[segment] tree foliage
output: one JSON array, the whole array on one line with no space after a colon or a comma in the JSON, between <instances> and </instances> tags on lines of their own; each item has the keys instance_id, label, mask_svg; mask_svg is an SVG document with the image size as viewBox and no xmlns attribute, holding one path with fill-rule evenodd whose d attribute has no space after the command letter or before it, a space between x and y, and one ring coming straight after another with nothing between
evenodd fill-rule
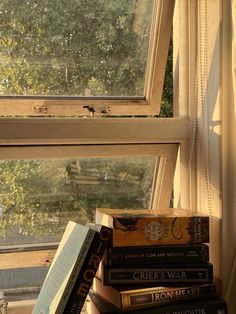
<instances>
[{"instance_id":1,"label":"tree foliage","mask_svg":"<svg viewBox=\"0 0 236 314\"><path fill-rule=\"evenodd\" d=\"M59 0L0 0L0 53L2 61L0 67L0 94L21 95L142 95L149 35L150 17L152 0ZM137 14L137 10L143 10Z\"/></svg>"},{"instance_id":2,"label":"tree foliage","mask_svg":"<svg viewBox=\"0 0 236 314\"><path fill-rule=\"evenodd\" d=\"M0 95L86 95L117 95L143 95L143 89L149 40L152 0L0 0ZM136 164L132 161L127 163L125 168L113 161L106 161L102 165L91 159L80 163L78 172L86 178L95 177L90 185L90 194L83 190L83 184L78 184L76 174L72 171L77 162L76 160L68 160L66 166L64 161L56 160L50 163L46 161L0 161L0 236L7 237L9 229L25 236L33 236L41 239L45 234L58 237L62 233L69 218L84 223L92 220L94 207L106 207L133 208L146 207L150 190L145 177L147 168L154 169L153 161L138 163L136 158ZM161 116L172 116L172 56L170 48Z\"/></svg>"},{"instance_id":3,"label":"tree foliage","mask_svg":"<svg viewBox=\"0 0 236 314\"><path fill-rule=\"evenodd\" d=\"M142 208L148 207L150 189L152 184L152 175L155 164L155 158L142 158L92 158L78 159L46 160L19 160L1 161L0 166L0 215L1 219L0 236L5 237L7 241L11 241L12 231L19 233L23 242L29 236L36 238L60 237L69 219L83 224L93 221L95 208L99 207L120 208Z\"/></svg>"}]
</instances>

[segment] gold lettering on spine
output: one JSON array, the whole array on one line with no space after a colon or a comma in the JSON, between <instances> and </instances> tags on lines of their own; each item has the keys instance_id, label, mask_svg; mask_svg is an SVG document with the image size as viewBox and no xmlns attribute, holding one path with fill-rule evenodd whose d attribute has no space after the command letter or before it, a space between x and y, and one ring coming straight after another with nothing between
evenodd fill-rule
<instances>
[{"instance_id":1,"label":"gold lettering on spine","mask_svg":"<svg viewBox=\"0 0 236 314\"><path fill-rule=\"evenodd\" d=\"M87 291L88 285L84 283L80 283L82 284L80 286L77 294L82 296L86 296L87 295Z\"/></svg>"}]
</instances>

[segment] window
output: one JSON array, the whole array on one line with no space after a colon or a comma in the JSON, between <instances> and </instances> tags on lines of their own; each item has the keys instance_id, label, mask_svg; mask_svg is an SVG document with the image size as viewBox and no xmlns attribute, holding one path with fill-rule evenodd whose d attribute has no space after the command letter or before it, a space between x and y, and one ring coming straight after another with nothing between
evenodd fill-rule
<instances>
[{"instance_id":1,"label":"window","mask_svg":"<svg viewBox=\"0 0 236 314\"><path fill-rule=\"evenodd\" d=\"M0 115L19 116L80 116L92 114L119 115L128 115L159 114L161 98L174 5L174 0L133 0L129 1L119 0L96 1L92 0L48 1L15 1L3 0L0 5L0 14L2 22L0 28Z\"/></svg>"},{"instance_id":2,"label":"window","mask_svg":"<svg viewBox=\"0 0 236 314\"><path fill-rule=\"evenodd\" d=\"M74 42L73 28L84 26L75 19L65 25L64 33L60 29L74 7L75 1L60 1L67 8L66 15L60 14L60 22L59 33L53 33L55 29L53 25L47 26L48 21L59 22L51 16L51 5L58 5L58 1L13 1L5 0L0 3L0 14L5 20L5 24L0 26L0 55L2 59L0 66L0 115L5 117L0 118L0 163L2 203L0 209L1 219L6 222L1 227L2 238L0 240L0 281L8 284L0 288L22 291L29 286L38 288L42 282L54 254L57 243L66 221L64 215L69 213L68 218L79 221L90 219L94 208L98 206L161 208L169 206L178 149L187 142L189 127L188 121L177 119L136 118L124 119L120 115L151 115L159 113L164 76L174 8L174 0L88 1L76 1L84 8L85 20L98 23L105 6L109 13L104 17L108 24L100 23L95 43L90 35L83 42L84 47L92 45L80 53ZM117 61L117 56L113 50L112 40L118 36L120 41L114 43L116 49L132 44L135 48ZM67 116L97 115L120 116L116 118L80 118ZM85 60L89 57L89 62L74 63L73 55ZM98 6L96 15L84 3ZM94 199L94 185L97 187L99 181L99 191ZM76 76L76 66L80 67L80 77ZM115 186L116 191L111 199L109 194ZM31 38L27 26L35 31ZM97 56L98 43L103 54ZM103 35L108 25L116 25L115 31L111 26ZM43 28L31 23L45 23ZM27 170L32 178L27 182ZM37 20L37 12L44 12ZM107 53L106 64L102 62ZM29 187L32 180L36 183ZM42 230L42 224L48 233ZM138 43L140 49L135 49ZM12 26L4 29L5 25Z\"/></svg>"},{"instance_id":3,"label":"window","mask_svg":"<svg viewBox=\"0 0 236 314\"><path fill-rule=\"evenodd\" d=\"M82 224L93 221L94 217L94 212L97 207L120 208L138 208L169 207L171 194L173 177L178 146L163 144L147 145L133 145L129 147L120 144L114 148L110 145L98 147L63 146L55 147L55 146L35 148L17 148L19 156L21 150L24 157L32 156L34 151L35 156L45 156L38 159L25 159L15 160L15 149L8 148L7 153L10 159L0 161L0 174L1 180L0 185L1 205L0 212L1 222L0 233L2 246L42 242L45 243L59 241L69 220L75 221ZM156 182L156 177L162 178L162 182ZM154 203L155 192L158 196ZM172 170L167 172L167 168Z\"/></svg>"},{"instance_id":4,"label":"window","mask_svg":"<svg viewBox=\"0 0 236 314\"><path fill-rule=\"evenodd\" d=\"M235 202L233 185L235 169L234 147L235 143L232 130L235 124L233 112L233 85L231 57L233 53L232 38L232 15L234 4L218 1L179 1L175 8L174 42L175 111L175 115L188 118L189 122L182 119L101 119L13 119L1 118L0 123L0 152L1 160L13 159L18 160L36 160L46 158L45 150L57 149L58 158L62 158L61 154L65 148L78 146L82 149L90 147L96 152L108 145L112 145L113 157L117 158L120 152L120 145L125 145L125 151L134 145L145 145L144 152L148 145L170 144L179 146L178 182L175 186L181 191L180 196L174 203L193 210L203 209L207 215L212 206L212 214L221 220L222 208L224 206L223 228L212 228L210 251L214 267L214 274L223 280L223 286L232 309L235 309L234 286L233 280L235 271L235 259L232 239L235 239L235 226L234 222ZM174 5L174 0L154 1L156 23L150 23L151 28L146 65L143 96L114 95L105 97L100 95L82 96L49 95L25 96L1 95L0 114L6 116L84 116L89 109L95 114L115 115L128 114L133 115L158 113L161 86L162 88L163 69L162 56L166 57L164 48L168 38L169 31L164 31L169 23L168 13ZM1 282L7 282L6 277L2 277L3 273L21 280L16 286L21 288L33 279L36 286L42 273L46 273L43 265L52 258L55 244L51 243L51 251L40 244L40 248L35 244L29 244L27 250L24 245L24 262L29 257L32 266L37 266L37 271L28 268L28 281L22 282L27 276L17 276L16 265L21 266L20 252L16 253L20 246L8 249L8 254L2 249L0 254L3 272L0 270ZM0 33L1 48L12 41L4 42L6 34ZM153 182L162 181L162 177L158 176ZM137 156L147 156L146 152ZM189 164L189 154L193 156ZM158 25L157 29L152 25ZM5 267L2 261L6 261ZM157 92L156 96L150 97ZM224 233L222 238L221 229ZM44 152L40 151L40 146Z\"/></svg>"},{"instance_id":5,"label":"window","mask_svg":"<svg viewBox=\"0 0 236 314\"><path fill-rule=\"evenodd\" d=\"M82 224L93 221L95 207L124 208L150 208L169 207L175 165L178 148L178 144L130 144L124 145L67 146L9 147L0 149L1 156L7 158L0 163L1 226L0 231L1 244L0 249L0 275L2 279L2 289L20 289L27 286L36 287L42 283L54 254L57 243L60 239L69 219ZM10 279L13 273L15 280ZM37 269L34 274L32 267ZM20 159L15 159L17 154Z\"/></svg>"}]
</instances>

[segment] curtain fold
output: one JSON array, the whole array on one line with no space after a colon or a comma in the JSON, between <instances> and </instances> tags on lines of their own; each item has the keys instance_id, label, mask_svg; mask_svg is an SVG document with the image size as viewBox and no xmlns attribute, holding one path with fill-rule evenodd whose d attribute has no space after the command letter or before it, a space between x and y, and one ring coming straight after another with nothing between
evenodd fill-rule
<instances>
[{"instance_id":1,"label":"curtain fold","mask_svg":"<svg viewBox=\"0 0 236 314\"><path fill-rule=\"evenodd\" d=\"M223 181L225 185L225 192L223 196L223 204L227 205L223 207L223 219L224 223L223 230L223 255L226 262L224 262L222 272L224 277L226 274L228 279L226 283L225 297L228 304L229 314L233 314L236 313L236 300L235 296L236 286L236 13L236 0L226 1L229 6L230 16L230 22L231 24L228 29L230 34L228 46L230 47L230 52L231 58L229 61L229 69L227 87L224 93L228 93L227 98L228 102L223 102L222 106L228 106L223 111L227 117L224 127L226 147L225 156L226 161L225 166L225 171L223 174Z\"/></svg>"},{"instance_id":2,"label":"curtain fold","mask_svg":"<svg viewBox=\"0 0 236 314\"><path fill-rule=\"evenodd\" d=\"M233 86L233 103L235 107L236 105L236 1L234 0L232 0L232 5L231 3L232 11L231 9L232 23L232 68Z\"/></svg>"}]
</instances>

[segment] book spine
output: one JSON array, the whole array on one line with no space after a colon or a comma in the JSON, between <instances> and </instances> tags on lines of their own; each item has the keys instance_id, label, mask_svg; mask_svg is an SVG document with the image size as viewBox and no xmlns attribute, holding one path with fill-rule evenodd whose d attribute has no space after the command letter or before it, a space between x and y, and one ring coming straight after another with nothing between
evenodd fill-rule
<instances>
[{"instance_id":1,"label":"book spine","mask_svg":"<svg viewBox=\"0 0 236 314\"><path fill-rule=\"evenodd\" d=\"M136 309L151 306L158 305L162 305L176 302L177 301L184 301L193 300L197 298L207 298L216 295L216 286L213 284L205 284L207 285L202 285L190 287L186 287L174 288L169 287L169 289L161 288L151 291L136 293L135 291L131 292L123 292L121 296L122 300L122 309L126 310L130 309Z\"/></svg>"},{"instance_id":2,"label":"book spine","mask_svg":"<svg viewBox=\"0 0 236 314\"><path fill-rule=\"evenodd\" d=\"M154 264L173 264L182 263L183 259L187 263L198 263L207 262L209 259L209 249L208 245L204 244L194 245L180 245L156 246L142 247L138 246L134 247L113 247L107 249L107 264L112 266L129 265L137 264L141 265Z\"/></svg>"},{"instance_id":3,"label":"book spine","mask_svg":"<svg viewBox=\"0 0 236 314\"><path fill-rule=\"evenodd\" d=\"M74 267L69 280L64 290L57 308L56 313L62 313L70 296L71 292L76 281L76 279L79 273L89 251L91 244L93 241L95 234L96 236L96 231L91 229L87 231L89 232L88 233L81 248L80 253Z\"/></svg>"},{"instance_id":4,"label":"book spine","mask_svg":"<svg viewBox=\"0 0 236 314\"><path fill-rule=\"evenodd\" d=\"M213 277L213 269L212 264L208 264L195 267L191 266L179 267L181 266L173 267L153 267L143 268L139 267L131 268L110 268L104 265L104 285L127 284L137 285L144 284L149 284L154 283L155 285L172 284L186 284L193 283L197 284L206 283L212 283Z\"/></svg>"},{"instance_id":5,"label":"book spine","mask_svg":"<svg viewBox=\"0 0 236 314\"><path fill-rule=\"evenodd\" d=\"M211 297L207 299L202 299L186 302L179 302L174 304L159 306L160 307L143 308L142 310L138 309L131 310L133 314L217 314L228 314L227 303L223 299L216 297ZM127 313L131 313L130 311L120 311L110 303L105 302L104 300L90 290L89 296L93 304L97 314L103 314ZM88 313L90 314L94 314L94 311Z\"/></svg>"},{"instance_id":6,"label":"book spine","mask_svg":"<svg viewBox=\"0 0 236 314\"><path fill-rule=\"evenodd\" d=\"M100 232L97 232L93 242L90 248L80 273L76 281L64 311L64 313L71 314L76 314L81 313L83 306L95 275L104 252L110 241L112 231L109 227L102 226Z\"/></svg>"},{"instance_id":7,"label":"book spine","mask_svg":"<svg viewBox=\"0 0 236 314\"><path fill-rule=\"evenodd\" d=\"M218 313L223 314L228 314L228 311L226 302L223 299L213 298L210 299L206 301L201 300L193 302L189 302L187 303L183 302L179 304L176 304L168 306L162 306L159 311L158 307L156 310L150 312L149 314L202 314L214 314ZM136 310L133 314L137 314Z\"/></svg>"},{"instance_id":8,"label":"book spine","mask_svg":"<svg viewBox=\"0 0 236 314\"><path fill-rule=\"evenodd\" d=\"M146 217L126 218L118 217L120 218L113 217L113 247L131 246L140 245L138 246L155 245L184 244L194 244L209 243L209 217L205 216L179 217Z\"/></svg>"}]
</instances>

